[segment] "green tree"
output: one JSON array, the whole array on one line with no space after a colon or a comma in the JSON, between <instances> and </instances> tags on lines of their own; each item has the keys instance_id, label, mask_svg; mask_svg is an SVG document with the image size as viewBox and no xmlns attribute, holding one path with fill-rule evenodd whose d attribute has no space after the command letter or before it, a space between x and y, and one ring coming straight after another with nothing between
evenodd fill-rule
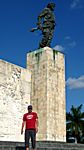
<instances>
[{"instance_id":1,"label":"green tree","mask_svg":"<svg viewBox=\"0 0 84 150\"><path fill-rule=\"evenodd\" d=\"M82 112L82 105L83 107L82 103L80 106L76 107L73 106L73 104L71 108L69 113L68 111L66 114L66 119L67 123L66 123L67 137L67 141L70 137L74 137L75 140L75 144L77 141L77 143L81 143L81 141L84 136L84 112Z\"/></svg>"}]
</instances>

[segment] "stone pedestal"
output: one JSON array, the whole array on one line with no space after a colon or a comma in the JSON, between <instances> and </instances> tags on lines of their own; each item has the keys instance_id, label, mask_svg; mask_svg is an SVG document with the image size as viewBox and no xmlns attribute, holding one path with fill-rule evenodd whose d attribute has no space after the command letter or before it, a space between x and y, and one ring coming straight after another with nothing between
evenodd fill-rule
<instances>
[{"instance_id":1,"label":"stone pedestal","mask_svg":"<svg viewBox=\"0 0 84 150\"><path fill-rule=\"evenodd\" d=\"M34 111L37 111L39 118L39 131L37 135L37 139L41 141L45 140L48 141L48 140L53 141L66 141L66 121L65 94L65 63L64 56L62 53L52 49L48 47L46 47L32 52L27 54L27 69L31 71L31 90L30 97L32 106L33 104Z\"/></svg>"}]
</instances>

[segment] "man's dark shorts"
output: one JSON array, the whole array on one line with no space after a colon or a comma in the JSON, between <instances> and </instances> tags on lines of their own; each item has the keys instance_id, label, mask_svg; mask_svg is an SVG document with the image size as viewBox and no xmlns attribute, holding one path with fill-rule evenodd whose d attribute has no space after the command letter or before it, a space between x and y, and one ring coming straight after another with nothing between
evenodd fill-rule
<instances>
[{"instance_id":1,"label":"man's dark shorts","mask_svg":"<svg viewBox=\"0 0 84 150\"><path fill-rule=\"evenodd\" d=\"M36 130L34 129L26 129L25 132L25 146L28 147L29 147L29 140L31 137L32 148L34 149L36 145Z\"/></svg>"}]
</instances>

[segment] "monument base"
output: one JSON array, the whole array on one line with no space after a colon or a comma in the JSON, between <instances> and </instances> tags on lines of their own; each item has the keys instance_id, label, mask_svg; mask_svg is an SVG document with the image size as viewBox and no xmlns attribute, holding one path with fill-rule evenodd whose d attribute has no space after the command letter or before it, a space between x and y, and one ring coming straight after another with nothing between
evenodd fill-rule
<instances>
[{"instance_id":1,"label":"monument base","mask_svg":"<svg viewBox=\"0 0 84 150\"><path fill-rule=\"evenodd\" d=\"M84 144L80 144L68 143L62 142L48 141L37 141L37 145L36 143L37 150L84 150ZM20 142L12 142L4 141L0 141L0 150L25 150L24 143Z\"/></svg>"}]
</instances>

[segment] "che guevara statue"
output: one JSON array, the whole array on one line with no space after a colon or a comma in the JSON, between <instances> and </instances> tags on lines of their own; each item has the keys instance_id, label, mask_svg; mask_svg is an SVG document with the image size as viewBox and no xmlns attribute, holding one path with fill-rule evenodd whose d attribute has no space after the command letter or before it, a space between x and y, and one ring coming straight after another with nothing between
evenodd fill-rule
<instances>
[{"instance_id":1,"label":"che guevara statue","mask_svg":"<svg viewBox=\"0 0 84 150\"><path fill-rule=\"evenodd\" d=\"M35 32L34 31L39 29L40 30L42 31L42 39L39 44L39 48L42 48L47 46L50 47L51 39L52 41L55 25L55 16L53 12L55 7L55 4L53 3L49 3L46 8L44 8L40 14L37 19L37 28L33 28L32 27L31 32Z\"/></svg>"}]
</instances>

